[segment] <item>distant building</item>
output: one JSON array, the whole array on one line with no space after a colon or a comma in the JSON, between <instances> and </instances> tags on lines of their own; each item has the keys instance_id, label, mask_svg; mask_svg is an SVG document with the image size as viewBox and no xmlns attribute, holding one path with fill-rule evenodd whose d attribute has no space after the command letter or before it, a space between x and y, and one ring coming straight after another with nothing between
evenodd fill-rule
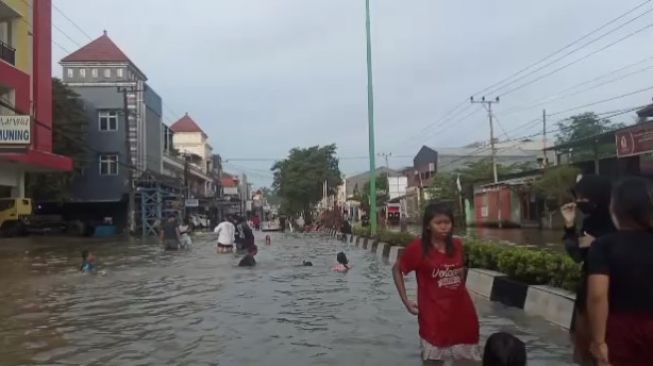
<instances>
[{"instance_id":1,"label":"distant building","mask_svg":"<svg viewBox=\"0 0 653 366\"><path fill-rule=\"evenodd\" d=\"M162 101L159 95L146 83L147 77L118 47L104 31L103 35L62 59L60 63L63 68L63 81L79 94L85 104L88 123L87 130L87 144L93 149L88 152L86 166L82 174L73 182L72 199L79 202L100 202L125 203L130 184L129 179L129 170L133 173L135 180L145 171L161 175L164 128L161 122L162 108ZM120 88L125 88L128 116L125 116L125 96Z\"/></svg>"},{"instance_id":2,"label":"distant building","mask_svg":"<svg viewBox=\"0 0 653 366\"><path fill-rule=\"evenodd\" d=\"M168 168L174 171L180 160L184 165L186 160L188 161L190 174L188 183L191 195L198 198L205 197L213 198L217 194L214 173L214 158L212 146L209 144L207 135L193 119L186 113L183 117L170 126L170 130L172 134L172 144L176 157L169 154L164 155L164 165Z\"/></svg>"},{"instance_id":3,"label":"distant building","mask_svg":"<svg viewBox=\"0 0 653 366\"><path fill-rule=\"evenodd\" d=\"M9 126L0 126L0 197L25 197L25 172L70 171L73 165L69 157L53 154L52 75L51 37L52 5L50 0L2 0L0 4L0 116L8 117L16 115L29 116L19 129ZM19 137L16 131L20 131Z\"/></svg>"}]
</instances>

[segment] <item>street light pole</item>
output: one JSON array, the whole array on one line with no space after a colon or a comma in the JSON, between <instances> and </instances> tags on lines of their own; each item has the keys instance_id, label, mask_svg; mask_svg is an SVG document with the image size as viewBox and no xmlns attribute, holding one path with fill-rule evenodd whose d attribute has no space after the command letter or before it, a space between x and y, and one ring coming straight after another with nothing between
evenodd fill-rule
<instances>
[{"instance_id":1,"label":"street light pole","mask_svg":"<svg viewBox=\"0 0 653 366\"><path fill-rule=\"evenodd\" d=\"M374 124L373 92L372 71L371 31L370 28L370 8L369 4L370 0L366 0L366 30L367 52L367 73L368 83L367 87L368 97L368 116L369 142L370 184L370 211L369 215L370 221L370 232L372 236L375 236L377 232L377 204L376 200L377 196L376 187L376 174L375 151Z\"/></svg>"}]
</instances>

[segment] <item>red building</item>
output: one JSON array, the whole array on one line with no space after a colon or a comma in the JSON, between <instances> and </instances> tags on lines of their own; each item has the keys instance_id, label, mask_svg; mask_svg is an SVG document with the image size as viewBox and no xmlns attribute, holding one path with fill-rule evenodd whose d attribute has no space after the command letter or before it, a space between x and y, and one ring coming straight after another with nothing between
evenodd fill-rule
<instances>
[{"instance_id":1,"label":"red building","mask_svg":"<svg viewBox=\"0 0 653 366\"><path fill-rule=\"evenodd\" d=\"M475 223L479 226L538 226L539 214L538 199L532 187L532 183L536 180L539 175L535 175L505 180L497 183L487 184L475 187L474 194L474 205Z\"/></svg>"},{"instance_id":2,"label":"red building","mask_svg":"<svg viewBox=\"0 0 653 366\"><path fill-rule=\"evenodd\" d=\"M0 117L5 123L0 129L0 197L24 197L24 176L26 172L68 171L72 170L72 160L67 157L53 154L52 127L52 91L51 48L52 43L51 32L52 7L51 0L8 0L0 2L0 29L12 31L0 31ZM18 135L11 133L24 126L10 125L16 115L29 116L19 139L13 137Z\"/></svg>"}]
</instances>

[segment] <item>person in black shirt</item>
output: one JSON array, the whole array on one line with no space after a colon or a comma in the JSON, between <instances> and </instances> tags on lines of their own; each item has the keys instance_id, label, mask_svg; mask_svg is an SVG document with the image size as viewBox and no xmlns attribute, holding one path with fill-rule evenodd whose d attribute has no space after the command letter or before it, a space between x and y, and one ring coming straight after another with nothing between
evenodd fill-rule
<instances>
[{"instance_id":1,"label":"person in black shirt","mask_svg":"<svg viewBox=\"0 0 653 366\"><path fill-rule=\"evenodd\" d=\"M613 220L619 231L602 237L591 246L588 259L588 268L589 274L587 307L591 331L591 350L599 365L628 366L653 366L653 286L650 282L653 278L653 186L650 181L642 178L630 178L623 181L617 186L612 195L611 212Z\"/></svg>"},{"instance_id":2,"label":"person in black shirt","mask_svg":"<svg viewBox=\"0 0 653 366\"><path fill-rule=\"evenodd\" d=\"M574 321L571 328L574 344L574 361L580 365L593 365L593 360L590 351L590 340L589 327L586 312L587 272L587 257L590 245L594 240L612 232L616 230L612 222L609 208L612 185L608 177L590 175L581 177L572 190L574 201L563 206L561 210L565 223L564 245L566 250L572 259L578 263L582 263L582 273L580 282L577 290L574 315ZM575 225L576 219L576 209L582 212L584 216L580 232L578 232Z\"/></svg>"}]
</instances>

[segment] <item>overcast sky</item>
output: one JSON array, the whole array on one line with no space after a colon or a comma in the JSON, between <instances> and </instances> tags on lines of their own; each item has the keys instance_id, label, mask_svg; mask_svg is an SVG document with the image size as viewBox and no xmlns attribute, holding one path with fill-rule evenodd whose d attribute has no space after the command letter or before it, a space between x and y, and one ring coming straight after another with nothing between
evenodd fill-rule
<instances>
[{"instance_id":1,"label":"overcast sky","mask_svg":"<svg viewBox=\"0 0 653 366\"><path fill-rule=\"evenodd\" d=\"M170 124L187 111L210 136L215 151L228 160L226 168L234 172L245 172L258 186L271 183L270 161L244 161L236 159L282 159L292 147L337 143L343 172L350 174L365 171L369 164L364 158L368 153L364 9L365 0L102 0L53 0L53 4L94 39L104 30L149 78L149 84L164 98L164 121ZM489 138L487 115L480 105L465 105L469 96L503 79L546 56L642 3L642 0L560 0L538 1L510 0L371 0L377 152L393 153L389 166L398 168L412 164L412 158L423 144L435 147L454 147ZM607 32L653 8L651 0L646 5L538 66L543 66L606 33L609 34L533 74L524 73L525 77L487 96L501 95L501 103L496 106L497 134L514 138L540 132L542 124L537 122L518 127L541 116L543 107L551 114L550 123L588 109L598 113L646 104L652 99L653 90L567 112L563 111L653 86L653 58L619 72L613 71L653 56L653 27L625 38L653 22L653 10L612 33ZM90 40L55 9L53 61L56 76L62 74L58 61L67 54ZM587 58L514 92L510 90L583 57ZM561 94L568 88L603 75L609 76ZM633 123L633 113L614 118L620 122ZM461 106L447 121L440 118L455 106Z\"/></svg>"}]
</instances>

